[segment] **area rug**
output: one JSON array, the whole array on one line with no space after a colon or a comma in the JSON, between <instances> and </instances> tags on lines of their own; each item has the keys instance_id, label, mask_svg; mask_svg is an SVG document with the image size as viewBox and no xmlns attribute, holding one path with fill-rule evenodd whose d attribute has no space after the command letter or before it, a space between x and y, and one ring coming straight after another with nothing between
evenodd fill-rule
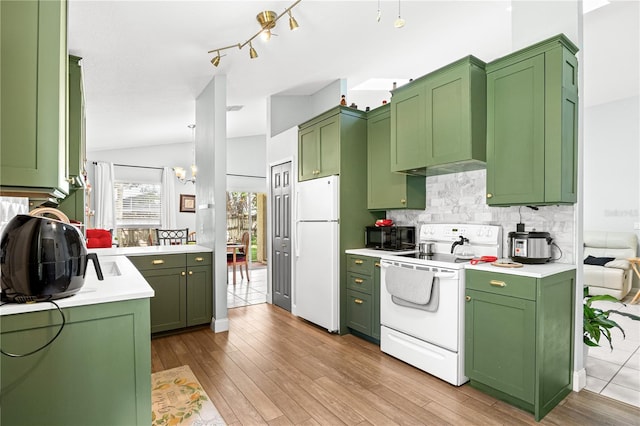
<instances>
[{"instance_id":1,"label":"area rug","mask_svg":"<svg viewBox=\"0 0 640 426\"><path fill-rule=\"evenodd\" d=\"M195 376L189 366L186 365L152 374L152 426L210 426L227 425Z\"/></svg>"}]
</instances>

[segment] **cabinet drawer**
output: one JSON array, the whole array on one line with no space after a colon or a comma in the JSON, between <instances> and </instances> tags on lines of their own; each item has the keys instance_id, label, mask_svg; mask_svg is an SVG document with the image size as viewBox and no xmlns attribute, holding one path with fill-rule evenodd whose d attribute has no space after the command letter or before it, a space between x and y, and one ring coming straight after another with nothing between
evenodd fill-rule
<instances>
[{"instance_id":1,"label":"cabinet drawer","mask_svg":"<svg viewBox=\"0 0 640 426\"><path fill-rule=\"evenodd\" d=\"M203 253L188 253L186 256L187 266L192 267L190 266L212 265L212 253L205 252Z\"/></svg>"},{"instance_id":2,"label":"cabinet drawer","mask_svg":"<svg viewBox=\"0 0 640 426\"><path fill-rule=\"evenodd\" d=\"M367 335L370 335L372 330L372 319L373 312L372 308L371 296L357 291L347 290L347 326L351 328Z\"/></svg>"},{"instance_id":3,"label":"cabinet drawer","mask_svg":"<svg viewBox=\"0 0 640 426\"><path fill-rule=\"evenodd\" d=\"M475 290L531 300L536 300L536 286L537 282L536 278L508 274L504 274L482 271L470 270L466 272L466 289Z\"/></svg>"},{"instance_id":4,"label":"cabinet drawer","mask_svg":"<svg viewBox=\"0 0 640 426\"><path fill-rule=\"evenodd\" d=\"M347 272L353 272L369 276L373 276L374 268L374 263L379 261L375 258L372 257L349 254L347 256Z\"/></svg>"},{"instance_id":5,"label":"cabinet drawer","mask_svg":"<svg viewBox=\"0 0 640 426\"><path fill-rule=\"evenodd\" d=\"M134 264L139 271L149 270L179 267L185 267L185 254L166 254L164 255L131 256L127 258Z\"/></svg>"},{"instance_id":6,"label":"cabinet drawer","mask_svg":"<svg viewBox=\"0 0 640 426\"><path fill-rule=\"evenodd\" d=\"M349 272L347 274L347 288L350 289L368 294L372 294L373 288L373 277L355 273Z\"/></svg>"}]
</instances>

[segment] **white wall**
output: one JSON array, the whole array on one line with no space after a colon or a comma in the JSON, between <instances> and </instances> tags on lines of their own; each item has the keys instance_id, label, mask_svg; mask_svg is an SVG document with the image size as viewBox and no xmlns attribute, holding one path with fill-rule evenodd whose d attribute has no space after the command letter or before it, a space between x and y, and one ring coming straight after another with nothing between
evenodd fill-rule
<instances>
[{"instance_id":1,"label":"white wall","mask_svg":"<svg viewBox=\"0 0 640 426\"><path fill-rule=\"evenodd\" d=\"M97 161L111 162L115 164L154 167L169 167L180 166L185 168L189 174L189 168L193 160L194 146L192 142L162 145L124 149L93 151L87 153L88 165L88 171L90 182L94 182L93 176L93 166L92 162ZM176 181L175 190L176 204L177 208L176 215L176 228L189 228L190 231L195 230L196 226L196 215L193 213L183 213L179 212L179 200L180 194L184 194L195 195L195 187L191 182L184 185ZM135 173L135 168L131 170Z\"/></svg>"},{"instance_id":2,"label":"white wall","mask_svg":"<svg viewBox=\"0 0 640 426\"><path fill-rule=\"evenodd\" d=\"M257 135L253 136L227 139L227 191L254 192L266 192L266 177L265 166L267 158L266 135Z\"/></svg>"}]
</instances>

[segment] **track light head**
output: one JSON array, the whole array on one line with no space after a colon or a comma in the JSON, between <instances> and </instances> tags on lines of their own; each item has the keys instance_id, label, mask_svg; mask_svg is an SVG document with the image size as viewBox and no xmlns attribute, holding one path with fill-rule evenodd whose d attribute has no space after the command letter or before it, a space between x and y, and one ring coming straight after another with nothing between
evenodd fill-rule
<instances>
[{"instance_id":1,"label":"track light head","mask_svg":"<svg viewBox=\"0 0 640 426\"><path fill-rule=\"evenodd\" d=\"M221 59L219 52L217 52L217 54L211 61L212 65L216 67L218 67Z\"/></svg>"},{"instance_id":2,"label":"track light head","mask_svg":"<svg viewBox=\"0 0 640 426\"><path fill-rule=\"evenodd\" d=\"M289 22L290 30L294 31L298 29L299 27L298 23L292 15L290 10L288 11L289 17Z\"/></svg>"},{"instance_id":3,"label":"track light head","mask_svg":"<svg viewBox=\"0 0 640 426\"><path fill-rule=\"evenodd\" d=\"M256 51L253 47L251 41L249 44L250 48L249 52L251 60L252 59L254 59L258 57L258 55Z\"/></svg>"}]
</instances>

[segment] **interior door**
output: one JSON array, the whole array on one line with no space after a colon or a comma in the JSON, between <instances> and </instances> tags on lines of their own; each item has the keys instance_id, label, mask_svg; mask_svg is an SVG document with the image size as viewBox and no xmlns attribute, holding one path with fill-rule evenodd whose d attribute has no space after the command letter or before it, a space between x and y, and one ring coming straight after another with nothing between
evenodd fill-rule
<instances>
[{"instance_id":1,"label":"interior door","mask_svg":"<svg viewBox=\"0 0 640 426\"><path fill-rule=\"evenodd\" d=\"M272 283L273 303L291 313L291 205L291 162L271 167L272 235Z\"/></svg>"}]
</instances>

